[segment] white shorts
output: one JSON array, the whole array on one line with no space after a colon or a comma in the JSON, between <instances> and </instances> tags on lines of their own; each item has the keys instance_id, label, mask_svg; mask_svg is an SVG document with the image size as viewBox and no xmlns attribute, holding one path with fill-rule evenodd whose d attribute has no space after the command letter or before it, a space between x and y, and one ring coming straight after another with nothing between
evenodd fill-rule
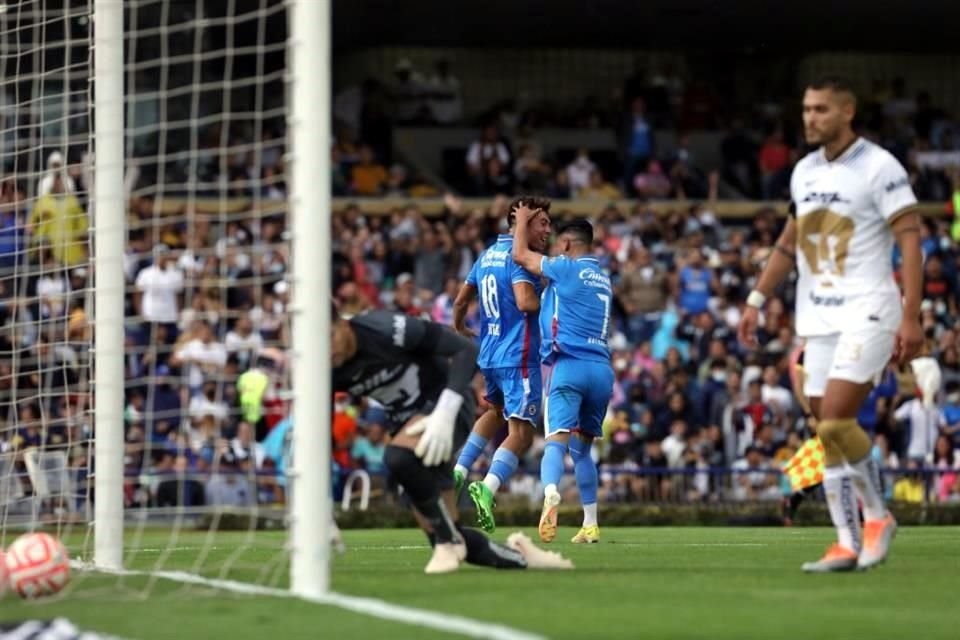
<instances>
[{"instance_id":1,"label":"white shorts","mask_svg":"<svg viewBox=\"0 0 960 640\"><path fill-rule=\"evenodd\" d=\"M874 330L868 331L860 330L824 336L815 336L806 338L803 359L803 366L805 377L804 394L807 398L823 396L829 379L839 379L861 384L868 382L877 384L893 353L895 342L895 332Z\"/></svg>"}]
</instances>

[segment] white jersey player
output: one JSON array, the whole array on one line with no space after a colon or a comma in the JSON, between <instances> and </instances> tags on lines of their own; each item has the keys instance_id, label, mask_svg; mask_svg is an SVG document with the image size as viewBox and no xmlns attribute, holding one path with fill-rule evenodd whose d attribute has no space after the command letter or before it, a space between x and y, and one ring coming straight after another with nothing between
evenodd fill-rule
<instances>
[{"instance_id":1,"label":"white jersey player","mask_svg":"<svg viewBox=\"0 0 960 640\"><path fill-rule=\"evenodd\" d=\"M906 363L918 353L923 336L919 320L922 262L916 202L906 171L890 153L855 134L851 126L857 103L848 83L838 78L828 78L809 85L802 100L806 142L820 147L798 163L791 178L792 214L754 290L749 296L738 334L745 344L754 344L760 308L796 262L799 274L796 310L797 334L806 339L804 391L818 420L817 432L823 442L826 467L823 481L832 520L840 538L819 561L804 564L804 571L832 571L871 568L885 559L897 525L885 506L876 462L870 457L871 440L855 420L858 410L891 357ZM903 259L901 273L903 299L892 270L893 240L899 243ZM862 542L855 497L862 500L865 521Z\"/></svg>"}]
</instances>

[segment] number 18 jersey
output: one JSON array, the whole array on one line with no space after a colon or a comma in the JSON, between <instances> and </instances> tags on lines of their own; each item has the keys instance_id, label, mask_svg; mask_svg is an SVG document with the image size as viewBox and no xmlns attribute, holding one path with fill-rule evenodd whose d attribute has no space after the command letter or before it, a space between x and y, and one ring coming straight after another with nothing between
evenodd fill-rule
<instances>
[{"instance_id":1,"label":"number 18 jersey","mask_svg":"<svg viewBox=\"0 0 960 640\"><path fill-rule=\"evenodd\" d=\"M538 279L512 260L513 236L500 234L495 243L482 253L473 266L465 282L478 289L480 322L480 349L478 364L481 369L512 367L525 369L529 367L531 356L536 356L540 346L540 334L535 314L527 314L519 310L513 291L513 285L517 283L530 283L539 296L541 289Z\"/></svg>"},{"instance_id":2,"label":"number 18 jersey","mask_svg":"<svg viewBox=\"0 0 960 640\"><path fill-rule=\"evenodd\" d=\"M610 363L608 339L612 298L612 289L609 277L603 272L597 259L591 256L583 256L573 259L563 255L551 258L543 257L541 264L542 274L550 281L542 296L540 322L542 336L541 361L549 366L560 354L583 360Z\"/></svg>"}]
</instances>

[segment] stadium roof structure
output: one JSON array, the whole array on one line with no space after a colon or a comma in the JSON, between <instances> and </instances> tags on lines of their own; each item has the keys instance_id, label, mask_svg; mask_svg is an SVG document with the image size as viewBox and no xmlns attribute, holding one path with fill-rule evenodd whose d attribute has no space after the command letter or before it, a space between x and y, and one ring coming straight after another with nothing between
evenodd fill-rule
<instances>
[{"instance_id":1,"label":"stadium roof structure","mask_svg":"<svg viewBox=\"0 0 960 640\"><path fill-rule=\"evenodd\" d=\"M334 0L334 45L338 50L389 45L506 47L551 46L674 48L705 50L854 50L951 52L955 46L956 26L960 21L960 3L943 0L843 0L837 3L826 0L727 0L478 0L397 2L393 0Z\"/></svg>"}]
</instances>

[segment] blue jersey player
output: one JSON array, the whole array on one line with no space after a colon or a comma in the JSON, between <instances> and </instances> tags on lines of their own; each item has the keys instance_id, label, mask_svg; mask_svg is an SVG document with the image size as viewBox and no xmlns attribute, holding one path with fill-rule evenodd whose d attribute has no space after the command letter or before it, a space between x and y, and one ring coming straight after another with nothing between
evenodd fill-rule
<instances>
[{"instance_id":1,"label":"blue jersey player","mask_svg":"<svg viewBox=\"0 0 960 640\"><path fill-rule=\"evenodd\" d=\"M517 468L519 459L530 447L539 417L542 391L539 361L540 335L537 316L540 306L540 279L515 263L512 254L516 226L513 212L521 201L518 197L509 207L508 220L511 233L500 235L495 243L481 254L474 265L454 304L454 328L463 335L473 335L463 323L470 303L479 295L480 345L478 363L485 380L485 397L494 408L478 419L457 461L454 472L455 486L458 493L470 469L489 441L507 422L508 436L495 453L489 471L483 481L470 483L468 492L475 505L479 525L489 533L495 530L494 495ZM545 249L550 232L549 200L542 198L527 198L536 204L538 213L524 221L526 240L536 251Z\"/></svg>"},{"instance_id":2,"label":"blue jersey player","mask_svg":"<svg viewBox=\"0 0 960 640\"><path fill-rule=\"evenodd\" d=\"M599 528L597 520L597 470L591 456L592 439L602 436L602 425L612 393L614 377L607 340L608 336L613 292L610 281L591 252L594 231L586 220L574 220L558 229L557 242L558 256L550 258L530 250L525 243L525 222L537 214L536 210L522 205L517 211L517 230L513 252L514 260L532 273L543 276L548 283L542 297L540 321L542 335L541 358L546 370L545 379L544 423L547 442L541 464L541 477L545 494L539 529L541 540L551 542L557 534L557 509L561 498L557 486L562 476L565 455L568 450L574 462L575 475L584 512L583 526L571 542L578 543L599 543Z\"/></svg>"}]
</instances>

